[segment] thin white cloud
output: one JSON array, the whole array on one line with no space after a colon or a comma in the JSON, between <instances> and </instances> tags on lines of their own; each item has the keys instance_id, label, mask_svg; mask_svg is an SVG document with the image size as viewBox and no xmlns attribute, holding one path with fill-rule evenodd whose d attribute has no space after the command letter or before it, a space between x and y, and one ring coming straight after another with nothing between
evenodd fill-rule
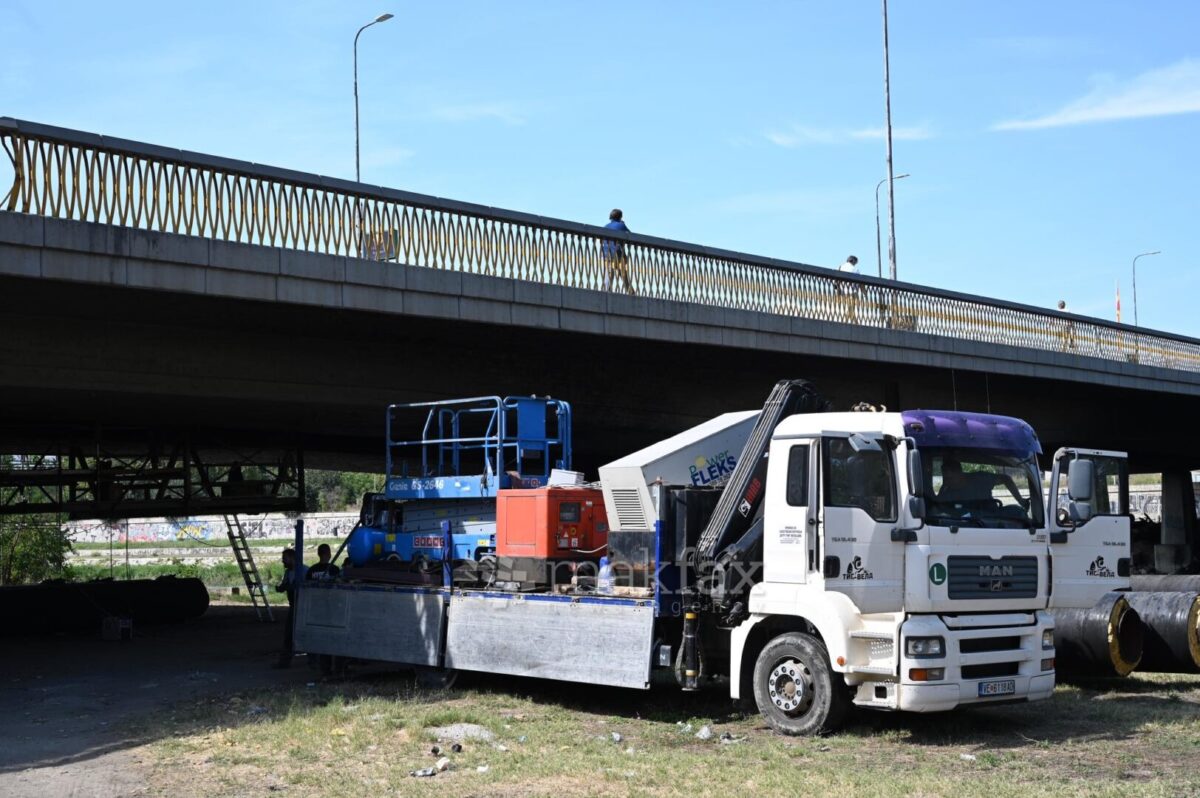
<instances>
[{"instance_id":1,"label":"thin white cloud","mask_svg":"<svg viewBox=\"0 0 1200 798\"><path fill-rule=\"evenodd\" d=\"M1200 112L1200 59L1186 58L1173 65L1145 72L1126 81L1119 81L1108 77L1097 80L1094 88L1088 94L1052 113L1032 119L1003 121L994 125L992 130L1031 130L1100 122Z\"/></svg>"},{"instance_id":2,"label":"thin white cloud","mask_svg":"<svg viewBox=\"0 0 1200 798\"><path fill-rule=\"evenodd\" d=\"M920 125L908 127L893 127L892 136L894 140L926 140L934 137L934 131L927 125ZM883 126L875 128L866 128L848 132L851 139L884 139L886 130Z\"/></svg>"},{"instance_id":3,"label":"thin white cloud","mask_svg":"<svg viewBox=\"0 0 1200 798\"><path fill-rule=\"evenodd\" d=\"M794 125L785 130L772 130L764 134L767 140L780 147L791 148L817 144L835 144L851 141L882 139L884 135L884 127L854 129L820 128L798 125ZM893 127L893 140L921 140L933 138L935 134L928 124L909 127Z\"/></svg>"},{"instance_id":4,"label":"thin white cloud","mask_svg":"<svg viewBox=\"0 0 1200 798\"><path fill-rule=\"evenodd\" d=\"M482 120L496 120L511 126L523 125L525 121L511 104L494 102L496 103L478 103L441 106L433 109L429 114L432 118L449 122L468 122Z\"/></svg>"}]
</instances>

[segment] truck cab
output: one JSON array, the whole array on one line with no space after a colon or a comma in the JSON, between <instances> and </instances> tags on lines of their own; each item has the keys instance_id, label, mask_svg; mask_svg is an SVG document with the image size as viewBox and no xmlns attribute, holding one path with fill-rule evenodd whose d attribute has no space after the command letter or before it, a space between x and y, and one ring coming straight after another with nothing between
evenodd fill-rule
<instances>
[{"instance_id":1,"label":"truck cab","mask_svg":"<svg viewBox=\"0 0 1200 798\"><path fill-rule=\"evenodd\" d=\"M1129 590L1131 567L1131 525L1128 506L1128 474L1127 455L1122 452L1077 448L1061 448L1055 454L1052 462L1045 524L1050 533L1050 549L1053 566L1053 589L1049 604L1051 608L1090 608L1108 592Z\"/></svg>"},{"instance_id":2,"label":"truck cab","mask_svg":"<svg viewBox=\"0 0 1200 798\"><path fill-rule=\"evenodd\" d=\"M763 579L749 591L749 617L732 631L731 685L736 697L750 688L768 721L783 732L806 733L834 719L849 701L861 706L927 712L968 704L1047 698L1054 687L1053 619L1046 611L1050 581L1036 434L1025 422L1001 416L945 411L910 411L902 413L822 413L795 415L782 420L771 435L763 530ZM823 648L830 674L816 673ZM828 681L829 697L818 700L822 680ZM796 644L779 648L779 638Z\"/></svg>"}]
</instances>

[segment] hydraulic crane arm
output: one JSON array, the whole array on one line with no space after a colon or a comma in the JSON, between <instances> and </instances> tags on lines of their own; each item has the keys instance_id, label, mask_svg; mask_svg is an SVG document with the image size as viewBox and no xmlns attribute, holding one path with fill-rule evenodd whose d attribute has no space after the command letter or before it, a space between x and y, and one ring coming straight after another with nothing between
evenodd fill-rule
<instances>
[{"instance_id":1,"label":"hydraulic crane arm","mask_svg":"<svg viewBox=\"0 0 1200 798\"><path fill-rule=\"evenodd\" d=\"M784 418L798 413L827 412L832 409L831 403L823 397L806 380L783 380L776 384L768 397L711 517L699 539L693 561L698 571L713 563L727 547L739 541L753 526L759 513L764 495L768 449L774 429Z\"/></svg>"}]
</instances>

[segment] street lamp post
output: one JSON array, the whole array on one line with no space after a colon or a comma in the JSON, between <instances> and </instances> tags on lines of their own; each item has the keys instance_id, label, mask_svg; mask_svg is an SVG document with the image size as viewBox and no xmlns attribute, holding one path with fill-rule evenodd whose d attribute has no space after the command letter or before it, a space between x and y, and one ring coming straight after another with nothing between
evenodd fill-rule
<instances>
[{"instance_id":1,"label":"street lamp post","mask_svg":"<svg viewBox=\"0 0 1200 798\"><path fill-rule=\"evenodd\" d=\"M1137 292L1136 287L1136 261L1142 257L1161 254L1161 251L1152 251L1150 252L1142 253L1134 257L1132 265L1133 302L1135 318L1134 327L1138 326Z\"/></svg>"},{"instance_id":2,"label":"street lamp post","mask_svg":"<svg viewBox=\"0 0 1200 798\"><path fill-rule=\"evenodd\" d=\"M877 272L879 277L882 278L881 254L881 238L880 223L879 200L879 191L881 187L889 179L885 178L877 184L875 192L875 200L876 212L875 216L876 226L877 248ZM894 180L898 180L903 178L910 177L909 172L895 177Z\"/></svg>"},{"instance_id":3,"label":"street lamp post","mask_svg":"<svg viewBox=\"0 0 1200 798\"><path fill-rule=\"evenodd\" d=\"M890 73L888 43L888 33L887 0L882 0L883 34L884 78L888 178L889 191L888 195L889 205L889 249L890 277L894 282L897 278L893 184L892 131L890 105Z\"/></svg>"},{"instance_id":4,"label":"street lamp post","mask_svg":"<svg viewBox=\"0 0 1200 798\"><path fill-rule=\"evenodd\" d=\"M394 17L391 13L383 13L370 23L361 27L356 34L353 47L354 77L355 127L355 149L356 171L356 182L361 182L360 163L358 83L357 74L357 46L359 37L363 31L376 24L386 21Z\"/></svg>"}]
</instances>

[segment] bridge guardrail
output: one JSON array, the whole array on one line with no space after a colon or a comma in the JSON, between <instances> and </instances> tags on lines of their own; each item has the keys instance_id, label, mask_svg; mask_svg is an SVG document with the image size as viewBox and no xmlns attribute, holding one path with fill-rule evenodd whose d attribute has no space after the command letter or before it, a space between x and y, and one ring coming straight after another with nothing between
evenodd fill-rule
<instances>
[{"instance_id":1,"label":"bridge guardrail","mask_svg":"<svg viewBox=\"0 0 1200 798\"><path fill-rule=\"evenodd\" d=\"M825 321L925 333L1195 372L1200 371L1200 340L1002 301L635 234L615 233L598 227L0 117L0 140L13 165L13 184L0 201L0 208L24 213L384 261L595 290L624 290L625 279L636 295Z\"/></svg>"}]
</instances>

